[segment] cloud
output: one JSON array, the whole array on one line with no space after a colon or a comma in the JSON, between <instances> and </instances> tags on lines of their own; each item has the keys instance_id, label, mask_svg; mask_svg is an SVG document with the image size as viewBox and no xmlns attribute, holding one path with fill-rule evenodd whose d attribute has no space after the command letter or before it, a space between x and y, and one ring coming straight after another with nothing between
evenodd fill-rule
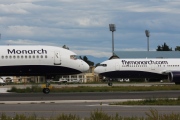
<instances>
[{"instance_id":1,"label":"cloud","mask_svg":"<svg viewBox=\"0 0 180 120\"><path fill-rule=\"evenodd\" d=\"M25 26L9 26L7 30L7 34L12 35L17 35L19 36L24 35L22 36L26 35L24 36L29 36L33 34L33 29L32 31L33 27Z\"/></svg>"},{"instance_id":2,"label":"cloud","mask_svg":"<svg viewBox=\"0 0 180 120\"><path fill-rule=\"evenodd\" d=\"M4 4L0 4L0 14L28 14L28 11L25 10L20 7L26 5L26 3L24 4L25 3L21 3L19 4L10 4L6 5Z\"/></svg>"},{"instance_id":3,"label":"cloud","mask_svg":"<svg viewBox=\"0 0 180 120\"><path fill-rule=\"evenodd\" d=\"M147 46L147 39L144 32L147 28L151 32L150 40L150 50L155 50L157 46L166 42L169 46L174 47L179 44L180 32L179 28L180 14L179 2L175 0L167 1L169 0L138 0L134 1L130 0L93 0L89 1L79 0L53 0L49 1L41 0L1 0L0 5L0 31L2 36L2 40L1 44L32 44L55 45L60 46L67 45L71 50L75 51L79 54L85 55L85 54L97 56L104 56L108 57L111 55L112 47L112 34L109 30L109 24L112 23L116 24L116 31L114 32L115 44L115 50L146 50Z\"/></svg>"},{"instance_id":4,"label":"cloud","mask_svg":"<svg viewBox=\"0 0 180 120\"><path fill-rule=\"evenodd\" d=\"M43 45L55 45L49 42L48 42L41 42L33 40L29 40L19 39L17 40L7 40L6 39L5 44L10 45L41 45L43 43Z\"/></svg>"}]
</instances>

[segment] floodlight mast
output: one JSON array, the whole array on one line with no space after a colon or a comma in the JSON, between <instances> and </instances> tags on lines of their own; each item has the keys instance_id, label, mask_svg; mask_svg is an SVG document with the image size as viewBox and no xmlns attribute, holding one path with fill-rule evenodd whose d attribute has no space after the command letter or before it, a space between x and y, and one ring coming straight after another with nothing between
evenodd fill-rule
<instances>
[{"instance_id":1,"label":"floodlight mast","mask_svg":"<svg viewBox=\"0 0 180 120\"><path fill-rule=\"evenodd\" d=\"M147 51L149 51L149 40L150 34L149 30L145 30L145 32L147 39Z\"/></svg>"},{"instance_id":2,"label":"floodlight mast","mask_svg":"<svg viewBox=\"0 0 180 120\"><path fill-rule=\"evenodd\" d=\"M114 55L114 31L116 31L116 29L115 24L109 24L109 28L111 32L112 30L112 55Z\"/></svg>"}]
</instances>

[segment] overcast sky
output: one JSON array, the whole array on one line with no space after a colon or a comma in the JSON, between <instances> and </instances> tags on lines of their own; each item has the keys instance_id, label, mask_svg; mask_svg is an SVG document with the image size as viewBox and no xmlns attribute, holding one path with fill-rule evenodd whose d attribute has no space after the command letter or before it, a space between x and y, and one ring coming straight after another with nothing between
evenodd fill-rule
<instances>
[{"instance_id":1,"label":"overcast sky","mask_svg":"<svg viewBox=\"0 0 180 120\"><path fill-rule=\"evenodd\" d=\"M116 30L114 34L115 51L127 50L130 51L147 51L147 39L145 35L145 31L147 28L150 32L150 50L155 51L158 45L162 45L165 41L173 50L176 46L180 46L180 0L0 0L0 30L1 36L0 45L14 45L18 44L22 45L26 44L31 45L46 45L61 46L66 45L73 51L80 55L92 55L96 57L110 57L112 50L112 34L109 30L109 24L113 22L116 26Z\"/></svg>"}]
</instances>

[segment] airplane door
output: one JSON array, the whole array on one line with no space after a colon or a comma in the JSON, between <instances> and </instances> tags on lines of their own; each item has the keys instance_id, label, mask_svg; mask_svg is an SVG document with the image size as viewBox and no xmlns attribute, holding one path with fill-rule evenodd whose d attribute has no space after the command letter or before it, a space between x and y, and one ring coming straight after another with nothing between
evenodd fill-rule
<instances>
[{"instance_id":1,"label":"airplane door","mask_svg":"<svg viewBox=\"0 0 180 120\"><path fill-rule=\"evenodd\" d=\"M59 51L55 51L54 54L54 65L61 65L61 59L60 52Z\"/></svg>"}]
</instances>

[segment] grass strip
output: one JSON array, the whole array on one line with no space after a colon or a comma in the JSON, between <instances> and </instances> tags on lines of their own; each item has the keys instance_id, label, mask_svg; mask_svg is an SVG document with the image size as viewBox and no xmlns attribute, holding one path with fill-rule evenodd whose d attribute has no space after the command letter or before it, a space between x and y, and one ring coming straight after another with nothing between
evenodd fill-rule
<instances>
[{"instance_id":1,"label":"grass strip","mask_svg":"<svg viewBox=\"0 0 180 120\"><path fill-rule=\"evenodd\" d=\"M122 91L122 92L139 91L154 91L171 90L180 90L180 85L166 85L162 86L85 86L71 87L67 86L59 88L53 87L51 87L51 92L118 92ZM31 93L42 92L42 88L41 87L37 85L38 86L33 86L24 88L22 89L23 88L18 88L14 86L9 90L7 91L9 92L26 93Z\"/></svg>"},{"instance_id":2,"label":"grass strip","mask_svg":"<svg viewBox=\"0 0 180 120\"><path fill-rule=\"evenodd\" d=\"M40 117L42 118L38 118L36 114L35 114L28 116L27 116L23 114L17 114L13 116L7 116L6 114L2 113L0 115L0 120L180 120L180 115L179 113L175 114L175 113L164 114L160 114L157 110L153 109L150 109L149 112L145 112L146 117L141 117L133 116L125 117L121 116L117 113L116 115L110 115L107 113L101 110L98 110L98 109L92 112L91 112L89 117L81 118L77 115L67 114L60 114L56 117L46 118Z\"/></svg>"},{"instance_id":3,"label":"grass strip","mask_svg":"<svg viewBox=\"0 0 180 120\"><path fill-rule=\"evenodd\" d=\"M143 100L133 101L119 102L109 104L112 105L177 105L175 106L180 105L180 97L176 99L164 98L166 99L160 98L152 98Z\"/></svg>"}]
</instances>

